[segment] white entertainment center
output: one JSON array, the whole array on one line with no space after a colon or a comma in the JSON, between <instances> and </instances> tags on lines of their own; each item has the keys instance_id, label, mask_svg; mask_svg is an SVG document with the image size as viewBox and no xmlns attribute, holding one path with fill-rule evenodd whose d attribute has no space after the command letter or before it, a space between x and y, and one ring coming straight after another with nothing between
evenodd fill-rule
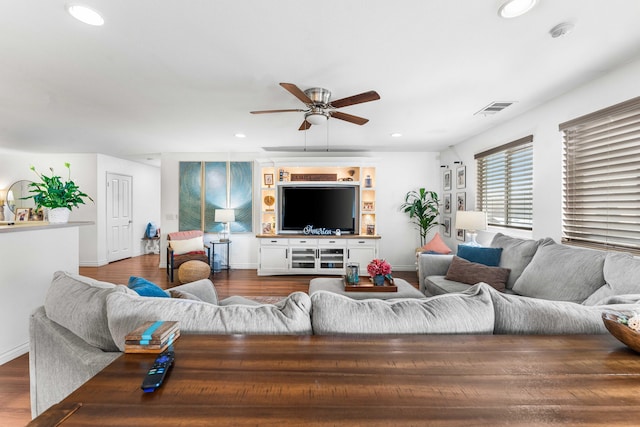
<instances>
[{"instance_id":1,"label":"white entertainment center","mask_svg":"<svg viewBox=\"0 0 640 427\"><path fill-rule=\"evenodd\" d=\"M358 263L360 267L360 274L366 276L366 266L373 259L378 257L380 236L375 233L375 166L330 166L314 165L296 166L284 163L278 164L260 165L261 174L260 209L261 233L257 235L259 242L259 252L258 275L312 274L321 275L344 275L347 263ZM357 189L354 199L353 230L345 235L333 228L326 228L313 224L296 231L281 223L284 216L282 212L282 189L297 185L301 188L324 188L328 189L353 188Z\"/></svg>"}]
</instances>

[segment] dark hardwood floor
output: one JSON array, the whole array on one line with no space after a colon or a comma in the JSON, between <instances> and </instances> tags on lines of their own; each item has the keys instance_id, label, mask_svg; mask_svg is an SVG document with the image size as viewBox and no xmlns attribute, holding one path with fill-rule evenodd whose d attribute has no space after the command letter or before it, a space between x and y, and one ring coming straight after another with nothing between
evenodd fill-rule
<instances>
[{"instance_id":1,"label":"dark hardwood floor","mask_svg":"<svg viewBox=\"0 0 640 427\"><path fill-rule=\"evenodd\" d=\"M309 282L312 276L257 276L256 270L232 270L215 273L211 278L214 283L220 300L232 295L253 296L285 296L295 291L307 292ZM26 354L0 366L0 425L7 427L25 426L31 419L29 393L28 356ZM149 254L116 262L100 267L80 267L80 274L100 280L115 283L126 284L130 276L144 277L165 289L178 285L177 278L172 284L168 280L165 269L158 268L159 262L159 255ZM393 272L395 277L402 278L417 287L418 283L416 272Z\"/></svg>"}]
</instances>

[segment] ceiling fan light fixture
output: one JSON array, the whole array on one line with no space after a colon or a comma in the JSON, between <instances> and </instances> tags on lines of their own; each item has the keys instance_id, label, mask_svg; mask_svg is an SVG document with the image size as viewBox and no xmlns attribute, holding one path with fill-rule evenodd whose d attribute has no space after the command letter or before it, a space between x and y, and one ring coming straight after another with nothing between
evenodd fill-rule
<instances>
[{"instance_id":1,"label":"ceiling fan light fixture","mask_svg":"<svg viewBox=\"0 0 640 427\"><path fill-rule=\"evenodd\" d=\"M310 112L312 113L308 113L305 117L306 121L313 125L322 125L326 123L328 119L328 114L320 112Z\"/></svg>"},{"instance_id":2,"label":"ceiling fan light fixture","mask_svg":"<svg viewBox=\"0 0 640 427\"><path fill-rule=\"evenodd\" d=\"M526 13L532 9L536 4L538 0L506 0L500 5L498 12L500 17L508 19L517 17L522 15Z\"/></svg>"}]
</instances>

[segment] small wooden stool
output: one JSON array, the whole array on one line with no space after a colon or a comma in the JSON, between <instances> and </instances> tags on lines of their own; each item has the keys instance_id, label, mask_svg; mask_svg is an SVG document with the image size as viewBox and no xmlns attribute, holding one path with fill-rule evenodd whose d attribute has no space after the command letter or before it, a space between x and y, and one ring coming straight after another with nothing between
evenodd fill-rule
<instances>
[{"instance_id":1,"label":"small wooden stool","mask_svg":"<svg viewBox=\"0 0 640 427\"><path fill-rule=\"evenodd\" d=\"M189 260L182 264L178 269L178 279L182 284L208 278L210 277L211 271L210 267L207 263L197 260Z\"/></svg>"}]
</instances>

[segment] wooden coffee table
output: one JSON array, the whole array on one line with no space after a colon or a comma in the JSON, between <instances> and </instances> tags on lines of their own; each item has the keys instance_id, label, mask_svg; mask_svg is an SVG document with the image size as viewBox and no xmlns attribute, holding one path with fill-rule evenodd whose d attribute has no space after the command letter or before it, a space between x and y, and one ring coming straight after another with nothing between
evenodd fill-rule
<instances>
[{"instance_id":1,"label":"wooden coffee table","mask_svg":"<svg viewBox=\"0 0 640 427\"><path fill-rule=\"evenodd\" d=\"M65 399L34 420L32 426L51 425L65 416L62 426L183 425L427 425L431 426L564 425L637 425L640 418L640 355L629 350L609 335L585 336L463 336L386 336L364 337L332 336L205 336L181 336L175 346L176 361L164 385L154 393L145 394L140 389L141 380L153 361L155 355L125 354Z\"/></svg>"}]
</instances>

